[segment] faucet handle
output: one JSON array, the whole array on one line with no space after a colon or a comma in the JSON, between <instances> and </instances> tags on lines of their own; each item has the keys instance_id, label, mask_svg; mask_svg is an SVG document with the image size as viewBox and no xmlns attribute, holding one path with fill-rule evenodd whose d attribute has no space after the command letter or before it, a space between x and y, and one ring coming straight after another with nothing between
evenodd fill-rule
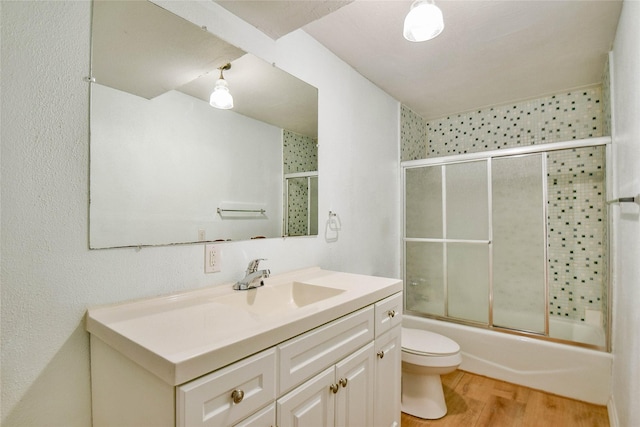
<instances>
[{"instance_id":1,"label":"faucet handle","mask_svg":"<svg viewBox=\"0 0 640 427\"><path fill-rule=\"evenodd\" d=\"M260 261L265 260L267 260L263 258L258 258L260 259L255 259L250 261L247 268L247 273L250 274L256 272L258 269Z\"/></svg>"}]
</instances>

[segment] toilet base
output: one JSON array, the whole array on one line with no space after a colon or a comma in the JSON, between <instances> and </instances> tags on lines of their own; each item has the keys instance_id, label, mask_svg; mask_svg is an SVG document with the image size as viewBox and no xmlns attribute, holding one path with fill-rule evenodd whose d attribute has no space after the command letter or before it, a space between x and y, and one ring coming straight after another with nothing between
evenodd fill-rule
<instances>
[{"instance_id":1,"label":"toilet base","mask_svg":"<svg viewBox=\"0 0 640 427\"><path fill-rule=\"evenodd\" d=\"M436 374L434 375L414 374L403 371L402 380L402 396L401 411L410 415L425 419L439 419L446 415L447 411L440 375Z\"/></svg>"}]
</instances>

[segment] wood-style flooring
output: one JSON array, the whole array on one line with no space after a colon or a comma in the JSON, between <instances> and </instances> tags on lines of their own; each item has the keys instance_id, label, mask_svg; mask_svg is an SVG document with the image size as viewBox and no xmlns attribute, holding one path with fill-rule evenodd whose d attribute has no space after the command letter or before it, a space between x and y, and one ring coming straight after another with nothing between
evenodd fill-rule
<instances>
[{"instance_id":1,"label":"wood-style flooring","mask_svg":"<svg viewBox=\"0 0 640 427\"><path fill-rule=\"evenodd\" d=\"M439 420L425 420L402 413L402 427L546 427L609 427L607 407L591 404L546 393L525 387L457 370L450 374L441 376L448 410L447 415Z\"/></svg>"}]
</instances>

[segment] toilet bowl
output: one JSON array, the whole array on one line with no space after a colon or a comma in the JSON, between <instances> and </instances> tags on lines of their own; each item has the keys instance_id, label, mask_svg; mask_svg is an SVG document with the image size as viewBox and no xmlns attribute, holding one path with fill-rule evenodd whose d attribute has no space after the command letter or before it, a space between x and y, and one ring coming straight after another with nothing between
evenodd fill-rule
<instances>
[{"instance_id":1,"label":"toilet bowl","mask_svg":"<svg viewBox=\"0 0 640 427\"><path fill-rule=\"evenodd\" d=\"M462 360L459 345L454 341L444 336L428 331L402 327L402 412L421 418L430 419L437 419L443 417L447 411L440 375L447 374L457 369Z\"/></svg>"}]
</instances>

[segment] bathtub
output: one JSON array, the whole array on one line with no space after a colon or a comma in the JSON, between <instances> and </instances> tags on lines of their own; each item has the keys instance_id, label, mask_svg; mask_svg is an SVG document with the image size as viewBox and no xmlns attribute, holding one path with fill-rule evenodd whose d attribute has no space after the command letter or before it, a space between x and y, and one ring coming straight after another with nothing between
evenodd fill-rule
<instances>
[{"instance_id":1,"label":"bathtub","mask_svg":"<svg viewBox=\"0 0 640 427\"><path fill-rule=\"evenodd\" d=\"M604 330L600 325L596 325L580 322L570 320L550 318L549 321L549 328L550 336L576 342L589 344L597 347L606 348L606 336Z\"/></svg>"},{"instance_id":2,"label":"bathtub","mask_svg":"<svg viewBox=\"0 0 640 427\"><path fill-rule=\"evenodd\" d=\"M595 321L591 323L550 316L549 321L549 333L551 337L574 342L581 343L605 349L606 347L606 337L604 329L602 326L601 316ZM537 315L532 315L531 313L506 311L502 310L499 314L499 318L503 321L502 325L509 325L516 330L527 330L535 325L543 329L542 319Z\"/></svg>"},{"instance_id":3,"label":"bathtub","mask_svg":"<svg viewBox=\"0 0 640 427\"><path fill-rule=\"evenodd\" d=\"M611 394L611 379L612 357L610 353L478 328L404 314L403 323L405 327L428 330L444 335L454 340L460 345L462 354L462 370L579 400L600 405L607 405Z\"/></svg>"}]
</instances>

